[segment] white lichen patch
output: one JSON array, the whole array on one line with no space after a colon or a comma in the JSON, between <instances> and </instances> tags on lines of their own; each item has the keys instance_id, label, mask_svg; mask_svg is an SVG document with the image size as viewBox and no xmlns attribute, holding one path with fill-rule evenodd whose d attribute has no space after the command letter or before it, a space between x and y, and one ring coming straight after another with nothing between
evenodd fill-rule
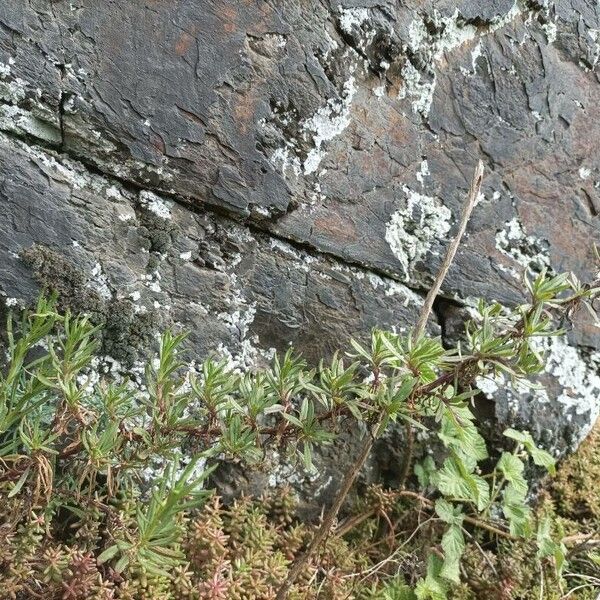
<instances>
[{"instance_id":1,"label":"white lichen patch","mask_svg":"<svg viewBox=\"0 0 600 600\"><path fill-rule=\"evenodd\" d=\"M419 170L416 175L416 178L423 186L425 178L430 176L428 161L425 159L421 162Z\"/></svg>"},{"instance_id":2,"label":"white lichen patch","mask_svg":"<svg viewBox=\"0 0 600 600\"><path fill-rule=\"evenodd\" d=\"M249 338L242 340L237 349L233 350L229 348L224 344L220 343L217 348L217 355L223 358L227 361L227 366L230 371L240 374L246 373L250 370L255 369L258 365L268 363L273 357L275 353L275 348L265 349L259 347L259 341L258 336L252 336Z\"/></svg>"},{"instance_id":3,"label":"white lichen patch","mask_svg":"<svg viewBox=\"0 0 600 600\"><path fill-rule=\"evenodd\" d=\"M254 320L256 312L256 303L248 304L239 291L235 290L234 297L228 300L237 307L232 312L220 312L216 318L226 324L237 343L233 349L221 342L217 348L217 354L227 360L228 369L236 373L245 373L262 363L270 361L275 353L275 348L266 349L259 347L259 340L257 335L249 335L250 327Z\"/></svg>"},{"instance_id":4,"label":"white lichen patch","mask_svg":"<svg viewBox=\"0 0 600 600\"><path fill-rule=\"evenodd\" d=\"M323 144L334 139L341 134L350 123L350 107L356 91L355 78L352 76L344 83L342 97L328 100L326 105L318 110L312 117L305 121L302 127L305 133L305 138L311 138L314 146L309 152L303 165L305 175L315 172L324 156Z\"/></svg>"},{"instance_id":5,"label":"white lichen patch","mask_svg":"<svg viewBox=\"0 0 600 600\"><path fill-rule=\"evenodd\" d=\"M139 193L140 203L141 205L158 217L166 220L171 219L171 208L173 204L172 201L166 200L151 192L143 190Z\"/></svg>"},{"instance_id":6,"label":"white lichen patch","mask_svg":"<svg viewBox=\"0 0 600 600\"><path fill-rule=\"evenodd\" d=\"M403 87L399 90L398 98L410 98L413 112L427 118L431 106L436 84L436 67L446 54L477 40L471 52L471 70L463 67L462 72L467 76L475 73L478 59L482 54L481 37L494 32L508 24L527 9L533 15L533 9L528 9L520 0L516 0L510 11L505 15L497 17L491 21L487 28L480 31L476 26L464 20L457 8L451 16L445 16L435 9L425 18L414 19L409 25L406 49L414 56L418 57L418 62L407 60L402 68Z\"/></svg>"},{"instance_id":7,"label":"white lichen patch","mask_svg":"<svg viewBox=\"0 0 600 600\"><path fill-rule=\"evenodd\" d=\"M317 203L325 201L327 199L326 195L322 193L321 185L319 181L313 181L313 190L310 196L310 202L304 204L309 214L311 211L311 207L314 207ZM327 171L325 169L320 172L323 174Z\"/></svg>"},{"instance_id":8,"label":"white lichen patch","mask_svg":"<svg viewBox=\"0 0 600 600\"><path fill-rule=\"evenodd\" d=\"M590 28L587 33L592 42L589 55L588 60L592 68L586 67L586 70L590 70L595 68L600 58L600 30L592 28Z\"/></svg>"},{"instance_id":9,"label":"white lichen patch","mask_svg":"<svg viewBox=\"0 0 600 600\"><path fill-rule=\"evenodd\" d=\"M461 71L463 75L470 76L475 74L477 70L477 63L478 59L482 56L482 44L480 40L474 47L471 53L471 68L469 69L461 67ZM488 74L490 70L489 62L488 65Z\"/></svg>"},{"instance_id":10,"label":"white lichen patch","mask_svg":"<svg viewBox=\"0 0 600 600\"><path fill-rule=\"evenodd\" d=\"M273 166L286 177L292 175L296 177L300 176L302 169L302 164L298 156L294 155L294 143L287 141L288 146L281 148L277 148L270 157L270 161Z\"/></svg>"},{"instance_id":11,"label":"white lichen patch","mask_svg":"<svg viewBox=\"0 0 600 600\"><path fill-rule=\"evenodd\" d=\"M266 119L260 120L259 125L264 128L275 127L282 136L283 145L270 153L269 160L275 169L287 178L297 179L304 174L309 175L318 171L321 162L326 154L326 144L340 135L351 122L351 105L357 90L354 76L358 63L358 54L352 50L348 50L350 64L348 70L350 75L343 85L340 94L330 98L311 116L301 119L294 110L286 109L279 103L273 110L273 117L277 123L275 124ZM291 133L286 129L293 124L295 133ZM319 176L325 171L320 170Z\"/></svg>"},{"instance_id":12,"label":"white lichen patch","mask_svg":"<svg viewBox=\"0 0 600 600\"><path fill-rule=\"evenodd\" d=\"M552 21L548 21L550 22L545 23L541 26L544 31L545 32L548 44L551 44L556 41L557 37L557 24Z\"/></svg>"},{"instance_id":13,"label":"white lichen patch","mask_svg":"<svg viewBox=\"0 0 600 600\"><path fill-rule=\"evenodd\" d=\"M270 238L270 248L292 258L295 262L295 267L305 272L308 272L312 263L316 262L316 258L305 252L299 250L290 244L281 240L274 238Z\"/></svg>"},{"instance_id":14,"label":"white lichen patch","mask_svg":"<svg viewBox=\"0 0 600 600\"><path fill-rule=\"evenodd\" d=\"M522 13L525 7L521 5L520 0L515 0L514 4L508 12L504 15L499 15L495 17L490 21L489 32L492 33L496 31L505 26L511 22L518 16ZM533 11L529 11L530 18Z\"/></svg>"},{"instance_id":15,"label":"white lichen patch","mask_svg":"<svg viewBox=\"0 0 600 600\"><path fill-rule=\"evenodd\" d=\"M41 139L53 145L60 143L61 136L58 118L55 109L42 102L42 89L34 88L27 82L17 77L11 77L11 65L15 62L10 59L8 64L0 63L0 129L22 135L23 134ZM26 108L22 103L27 99Z\"/></svg>"},{"instance_id":16,"label":"white lichen patch","mask_svg":"<svg viewBox=\"0 0 600 600\"><path fill-rule=\"evenodd\" d=\"M431 61L437 61L442 58L444 54L476 38L477 34L477 27L469 23L461 22L459 11L456 9L452 16L447 17L443 16L435 9L428 19L435 29L435 33L431 33L424 21L420 19L413 20L409 26L409 48L414 52L423 53L425 47Z\"/></svg>"},{"instance_id":17,"label":"white lichen patch","mask_svg":"<svg viewBox=\"0 0 600 600\"><path fill-rule=\"evenodd\" d=\"M26 98L29 90L29 86L27 82L17 77L7 81L6 79L10 74L10 69L7 73L5 68L6 75L0 79L0 100L13 104L17 104Z\"/></svg>"},{"instance_id":18,"label":"white lichen patch","mask_svg":"<svg viewBox=\"0 0 600 600\"><path fill-rule=\"evenodd\" d=\"M228 275L230 286L228 295L223 300L229 309L213 314L217 320L224 324L230 333L232 341L229 346L221 342L215 350L219 356L227 361L228 368L235 373L244 373L270 361L275 353L275 348L264 348L259 345L259 339L257 335L252 335L250 329L256 314L256 302L249 302L239 284L237 276L232 270L238 261L236 256L225 265L225 271ZM241 228L236 227L231 230L236 231Z\"/></svg>"},{"instance_id":19,"label":"white lichen patch","mask_svg":"<svg viewBox=\"0 0 600 600\"><path fill-rule=\"evenodd\" d=\"M590 176L591 175L591 171L589 168L585 167L582 166L579 170L578 172L579 176L582 180L587 180Z\"/></svg>"},{"instance_id":20,"label":"white lichen patch","mask_svg":"<svg viewBox=\"0 0 600 600\"><path fill-rule=\"evenodd\" d=\"M250 244L256 242L256 238L252 234L249 228L233 223L228 226L228 229L234 239L240 242ZM208 232L212 233L216 232L215 231L214 225L206 225Z\"/></svg>"},{"instance_id":21,"label":"white lichen patch","mask_svg":"<svg viewBox=\"0 0 600 600\"><path fill-rule=\"evenodd\" d=\"M407 197L406 206L393 213L386 227L385 237L394 255L400 263L404 280L409 280L412 266L429 252L434 242L445 239L450 229L451 211L438 199L414 191L404 185L403 189Z\"/></svg>"},{"instance_id":22,"label":"white lichen patch","mask_svg":"<svg viewBox=\"0 0 600 600\"><path fill-rule=\"evenodd\" d=\"M98 293L103 299L107 300L111 299L113 295L109 285L109 281L107 276L103 271L103 269L100 263L96 263L92 269L90 278L87 285Z\"/></svg>"},{"instance_id":23,"label":"white lichen patch","mask_svg":"<svg viewBox=\"0 0 600 600\"><path fill-rule=\"evenodd\" d=\"M134 208L126 200L123 196L118 196L118 205L115 200L114 213L119 221L125 223L132 222L136 221L136 214Z\"/></svg>"},{"instance_id":24,"label":"white lichen patch","mask_svg":"<svg viewBox=\"0 0 600 600\"><path fill-rule=\"evenodd\" d=\"M256 303L251 304L230 312L222 312L217 315L217 318L228 325L231 330L242 339L244 339L248 332L250 326L254 320L256 312Z\"/></svg>"},{"instance_id":25,"label":"white lichen patch","mask_svg":"<svg viewBox=\"0 0 600 600\"><path fill-rule=\"evenodd\" d=\"M504 377L501 375L497 377L487 376L477 376L475 379L475 385L487 398L492 399L501 386L504 382Z\"/></svg>"},{"instance_id":26,"label":"white lichen patch","mask_svg":"<svg viewBox=\"0 0 600 600\"><path fill-rule=\"evenodd\" d=\"M281 456L277 451L272 451L269 458L272 462L271 467L269 471L268 486L272 488L278 487L284 485L300 485L307 482L311 483L316 481L320 476L317 471L309 472L304 468L303 464L289 461L285 456Z\"/></svg>"},{"instance_id":27,"label":"white lichen patch","mask_svg":"<svg viewBox=\"0 0 600 600\"><path fill-rule=\"evenodd\" d=\"M420 114L424 117L428 116L433 99L433 95L435 90L436 80L435 73L431 74L428 81L421 71L417 70L411 62L407 61L401 71L404 85L400 89L398 93L398 99L402 99L407 98L411 100L412 111L416 114Z\"/></svg>"},{"instance_id":28,"label":"white lichen patch","mask_svg":"<svg viewBox=\"0 0 600 600\"><path fill-rule=\"evenodd\" d=\"M4 302L5 306L10 308L11 307L15 307L23 305L23 301L17 298L11 297L5 297Z\"/></svg>"},{"instance_id":29,"label":"white lichen patch","mask_svg":"<svg viewBox=\"0 0 600 600\"><path fill-rule=\"evenodd\" d=\"M17 142L17 145L26 152L29 157L33 159L40 169L51 179L64 182L76 189L90 189L94 180L80 163L61 157L59 160L52 154L32 145L27 145Z\"/></svg>"},{"instance_id":30,"label":"white lichen patch","mask_svg":"<svg viewBox=\"0 0 600 600\"><path fill-rule=\"evenodd\" d=\"M107 198L111 199L120 200L122 197L121 191L115 185L111 185L106 189L105 193Z\"/></svg>"},{"instance_id":31,"label":"white lichen patch","mask_svg":"<svg viewBox=\"0 0 600 600\"><path fill-rule=\"evenodd\" d=\"M485 195L483 192L479 192L475 200L475 206L479 205L479 204L485 200ZM465 239L468 238L468 233L465 234Z\"/></svg>"},{"instance_id":32,"label":"white lichen patch","mask_svg":"<svg viewBox=\"0 0 600 600\"><path fill-rule=\"evenodd\" d=\"M47 122L36 116L30 111L25 110L15 105L0 105L0 129L20 134L26 134L40 139L53 144L58 144L61 140L61 134L56 124Z\"/></svg>"},{"instance_id":33,"label":"white lichen patch","mask_svg":"<svg viewBox=\"0 0 600 600\"><path fill-rule=\"evenodd\" d=\"M6 79L11 73L11 65L9 64L4 63L0 63L0 79Z\"/></svg>"},{"instance_id":34,"label":"white lichen patch","mask_svg":"<svg viewBox=\"0 0 600 600\"><path fill-rule=\"evenodd\" d=\"M340 11L339 23L341 28L345 33L350 34L356 29L360 28L369 18L369 14L366 8L359 7L355 8L341 8Z\"/></svg>"},{"instance_id":35,"label":"white lichen patch","mask_svg":"<svg viewBox=\"0 0 600 600\"><path fill-rule=\"evenodd\" d=\"M420 307L423 302L422 298L405 286L395 280L385 277L385 278L373 273L368 273L368 279L375 290L381 288L384 290L384 294L389 297L399 297L403 306L415 306Z\"/></svg>"},{"instance_id":36,"label":"white lichen patch","mask_svg":"<svg viewBox=\"0 0 600 600\"><path fill-rule=\"evenodd\" d=\"M600 416L600 352L585 353L568 343L566 337L537 338L533 343L536 349L545 359L545 373L542 377L545 387L538 382L532 386L517 381L514 386L502 372L495 376L476 377L476 385L489 399L496 399L500 393L505 395L510 412L514 415L518 414L520 406L525 402L533 402L541 405L556 403L561 405L560 412L564 414L565 423L570 423L576 415L579 419L574 438L570 442L575 449ZM558 385L558 391L553 393L548 390L554 389L543 377L553 377Z\"/></svg>"},{"instance_id":37,"label":"white lichen patch","mask_svg":"<svg viewBox=\"0 0 600 600\"><path fill-rule=\"evenodd\" d=\"M263 217L269 218L273 218L270 210L266 207L258 205L256 205L252 207L252 212Z\"/></svg>"},{"instance_id":38,"label":"white lichen patch","mask_svg":"<svg viewBox=\"0 0 600 600\"><path fill-rule=\"evenodd\" d=\"M562 392L557 398L558 402L564 405L566 412L572 409L576 415L584 415L589 414L589 425L593 425L600 413L600 353L592 353L586 361L578 349L570 345L564 337L545 338L540 345L547 350L546 372L557 378L558 382L562 388Z\"/></svg>"},{"instance_id":39,"label":"white lichen patch","mask_svg":"<svg viewBox=\"0 0 600 600\"><path fill-rule=\"evenodd\" d=\"M347 34L352 36L356 39L358 47L364 52L373 41L376 32L373 28L369 28L369 13L368 9L360 7L352 8L340 8L339 24L342 31Z\"/></svg>"},{"instance_id":40,"label":"white lichen patch","mask_svg":"<svg viewBox=\"0 0 600 600\"><path fill-rule=\"evenodd\" d=\"M385 85L380 85L373 89L373 94L378 98L382 98L385 94L386 90Z\"/></svg>"},{"instance_id":41,"label":"white lichen patch","mask_svg":"<svg viewBox=\"0 0 600 600\"><path fill-rule=\"evenodd\" d=\"M424 19L414 19L409 26L407 49L414 55L419 57L421 63L426 65L418 70L411 61L407 60L402 69L403 86L399 92L398 98L410 98L413 112L427 118L431 106L436 84L436 64L445 54L475 39L477 35L477 28L473 25L461 22L457 8L453 15L448 17L443 16L436 10L430 15L428 24ZM435 32L431 32L431 25L435 28Z\"/></svg>"},{"instance_id":42,"label":"white lichen patch","mask_svg":"<svg viewBox=\"0 0 600 600\"><path fill-rule=\"evenodd\" d=\"M539 384L520 379L516 379L513 381L506 377L504 373L501 372L494 375L478 376L475 379L475 383L478 389L489 399L493 399L499 391L503 391L507 398L509 406L516 409L521 401L528 396L532 396L537 400L541 402L548 402L548 396L546 390Z\"/></svg>"},{"instance_id":43,"label":"white lichen patch","mask_svg":"<svg viewBox=\"0 0 600 600\"><path fill-rule=\"evenodd\" d=\"M515 217L510 221L506 222L504 228L496 233L496 247L501 253L510 258L524 268L539 271L550 266L548 250L548 243L544 240L526 234L520 221ZM518 279L520 276L516 271L508 269L510 273Z\"/></svg>"}]
</instances>

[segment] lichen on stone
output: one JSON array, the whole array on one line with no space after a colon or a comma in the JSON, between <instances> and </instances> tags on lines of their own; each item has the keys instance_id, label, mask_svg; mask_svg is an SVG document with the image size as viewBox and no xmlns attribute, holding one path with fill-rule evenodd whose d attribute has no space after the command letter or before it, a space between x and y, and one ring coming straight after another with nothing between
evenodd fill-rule
<instances>
[{"instance_id":1,"label":"lichen on stone","mask_svg":"<svg viewBox=\"0 0 600 600\"><path fill-rule=\"evenodd\" d=\"M549 245L547 241L538 238L532 235L528 235L519 219L516 217L511 220L506 222L503 229L499 230L496 235L496 248L504 255L508 257L515 262L521 267L538 272L550 266L550 261L548 251ZM517 279L520 279L521 274L511 267L501 267Z\"/></svg>"},{"instance_id":2,"label":"lichen on stone","mask_svg":"<svg viewBox=\"0 0 600 600\"><path fill-rule=\"evenodd\" d=\"M170 202L151 192L146 190L142 190L139 195L141 205L146 209L161 219L167 220L171 218L171 213Z\"/></svg>"},{"instance_id":3,"label":"lichen on stone","mask_svg":"<svg viewBox=\"0 0 600 600\"><path fill-rule=\"evenodd\" d=\"M101 353L121 362L126 366L131 366L141 357L147 355L154 347L156 333L168 324L163 313L159 314L156 310L138 311L133 298L120 298L111 291L108 279L97 263L88 275L81 269L75 266L56 250L40 245L34 245L22 251L21 257L31 268L42 289L49 293L57 294L58 307L62 310L70 309L74 314L87 314L93 323L103 326L101 340Z\"/></svg>"},{"instance_id":4,"label":"lichen on stone","mask_svg":"<svg viewBox=\"0 0 600 600\"><path fill-rule=\"evenodd\" d=\"M553 337L545 340L542 346L547 352L546 372L555 377L562 388L562 393L555 399L562 405L567 414L572 411L577 415L585 415L591 425L595 422L600 414L600 352L589 352L585 358L582 351L567 343L565 337ZM575 443L581 441L576 439Z\"/></svg>"},{"instance_id":5,"label":"lichen on stone","mask_svg":"<svg viewBox=\"0 0 600 600\"><path fill-rule=\"evenodd\" d=\"M431 249L435 241L439 241L445 239L450 229L450 222L453 214L439 199L419 193L403 185L403 190L406 196L406 206L394 212L386 226L385 238L392 252L400 264L402 277L405 281L409 281L414 264L422 259Z\"/></svg>"}]
</instances>

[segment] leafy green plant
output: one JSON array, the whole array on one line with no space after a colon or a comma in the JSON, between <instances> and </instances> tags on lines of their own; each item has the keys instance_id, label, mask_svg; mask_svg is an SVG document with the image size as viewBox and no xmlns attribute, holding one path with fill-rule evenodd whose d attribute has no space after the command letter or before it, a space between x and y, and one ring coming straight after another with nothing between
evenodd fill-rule
<instances>
[{"instance_id":1,"label":"leafy green plant","mask_svg":"<svg viewBox=\"0 0 600 600\"><path fill-rule=\"evenodd\" d=\"M25 310L18 325L8 316L6 364L0 375L0 533L8 542L0 551L6 593L12 598L273 598L408 598L442 600L462 590L473 546L510 544L521 552L526 547L542 570L550 563L558 588L563 587L568 539L550 510L535 512L529 504L529 486L525 476L528 461L554 475L554 458L536 445L530 433L506 429L504 451L491 455L471 409L480 378L500 378L508 386L524 386L545 368L539 338L563 334L561 327L581 305L593 312L592 302L600 292L596 284L583 285L572 275L539 274L525 280L526 302L511 309L481 300L459 346L449 349L425 333L425 323L476 200L483 171L479 164L459 227L413 331L405 335L375 329L368 344L351 341L351 350L311 369L293 350L274 358L271 367L237 375L222 361L210 359L194 370L179 358L185 334L163 333L157 358L148 361L141 386L94 370L100 332L87 316L58 312L54 299L41 298L33 309ZM283 511L267 511L255 503L237 504L226 517L205 486L208 476L224 459L257 466L272 448L313 471L315 451L334 442L342 421L352 421L365 437L356 460L347 471L333 503L317 525L297 523L291 515L289 499L282 498ZM372 446L390 425L401 423L406 429L407 440L401 484L394 490L373 490L371 502L336 526L335 520ZM440 451L413 467L414 429ZM397 566L399 558L418 561L410 573ZM426 525L414 522L414 514L427 514ZM380 554L387 535L388 554ZM412 469L420 487L413 487Z\"/></svg>"},{"instance_id":2,"label":"leafy green plant","mask_svg":"<svg viewBox=\"0 0 600 600\"><path fill-rule=\"evenodd\" d=\"M185 335L164 334L157 359L149 362L143 387L105 377L92 382L97 330L87 318L57 313L52 300L41 299L35 308L24 312L18 327L10 316L7 328L7 361L0 383L0 489L5 503L2 530L7 539L14 540L9 570L15 596L30 585L30 575L18 574L33 557L48 551L48 530L56 539L69 539L68 529L76 522L78 531L92 526L83 554L49 557L45 580L63 579L74 560L92 561L99 580L116 589L111 579L167 581L187 562L184 546L191 516L198 513L210 495L203 482L223 457L256 464L269 444L288 451L290 460L297 456L311 469L313 450L334 440L339 420L352 418L377 435L390 423L402 421L435 434L446 451L439 462L430 457L413 468L422 490L390 489L388 502L417 501L441 526L429 541L431 549L426 572L415 584L416 599L444 598L461 579L461 561L473 530L504 540L532 539L540 561L551 559L558 575L564 570L566 548L549 517L536 519L527 503L529 487L524 475L527 460L554 473L554 459L535 444L530 434L509 429L504 432L507 446L487 472L481 470L491 459L470 407L477 377L505 374L515 386L544 369L544 357L536 348L534 338L561 333L552 324L598 292L595 288L581 286L574 278L541 274L527 285L530 301L510 312L497 305L481 302L460 347L448 351L435 339L374 331L369 348L354 341L349 364L337 355L313 370L290 351L266 370L237 376L222 362L207 360L197 373L191 373L177 356ZM340 535L353 537L356 525L340 525ZM306 530L296 551L306 548L311 530ZM369 519L384 513L371 508L366 514ZM282 563L287 569L291 555Z\"/></svg>"}]
</instances>

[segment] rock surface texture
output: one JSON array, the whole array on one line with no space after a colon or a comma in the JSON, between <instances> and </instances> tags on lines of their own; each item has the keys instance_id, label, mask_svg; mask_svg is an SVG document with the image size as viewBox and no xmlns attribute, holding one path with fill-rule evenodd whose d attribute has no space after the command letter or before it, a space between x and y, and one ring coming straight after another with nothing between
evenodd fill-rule
<instances>
[{"instance_id":1,"label":"rock surface texture","mask_svg":"<svg viewBox=\"0 0 600 600\"><path fill-rule=\"evenodd\" d=\"M6 304L29 301L48 283L73 307L91 312L106 325L104 350L113 369L135 369L155 331L175 324L191 330L190 343L199 357L216 348L240 367L256 363L293 342L311 361L376 326L408 328L414 319L452 233L476 160L483 159L487 173L483 193L436 312L437 325L450 340L463 306L478 295L507 304L519 301L523 268L570 270L589 280L594 274L593 242L600 242L600 7L595 0L486 1L270 0L5 0L0 6L0 291ZM567 339L552 342L545 391L498 394L492 382L481 382L499 423L529 428L558 454L578 444L598 415L600 403L600 334L585 321Z\"/></svg>"}]
</instances>

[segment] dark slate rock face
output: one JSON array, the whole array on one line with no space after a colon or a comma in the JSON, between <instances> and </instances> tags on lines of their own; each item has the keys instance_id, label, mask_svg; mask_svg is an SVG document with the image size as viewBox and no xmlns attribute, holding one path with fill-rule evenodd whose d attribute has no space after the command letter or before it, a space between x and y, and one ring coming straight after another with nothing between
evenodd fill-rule
<instances>
[{"instance_id":1,"label":"dark slate rock face","mask_svg":"<svg viewBox=\"0 0 600 600\"><path fill-rule=\"evenodd\" d=\"M0 185L0 200L10 218L2 221L0 240L3 292L10 297L30 299L37 293L39 283L56 287L63 292L64 302L77 309L91 311L112 326L105 344L113 357L130 365L141 357L139 352L149 336L140 334L139 344L123 339L120 347L112 337L124 333L112 320L118 311L131 315L127 325L136 330L145 323L189 329L193 355L200 359L220 347L240 368L264 357L269 349L284 350L290 341L299 346L310 361L317 361L321 353L330 354L352 336L364 337L374 326L408 326L415 319L423 299L404 285L360 268L347 266L327 257L312 255L287 243L217 215L192 212L185 207L147 191L134 192L118 186L114 180L88 172L80 164L0 135L0 157L4 171Z\"/></svg>"},{"instance_id":2,"label":"dark slate rock face","mask_svg":"<svg viewBox=\"0 0 600 600\"><path fill-rule=\"evenodd\" d=\"M6 298L31 299L43 282L61 287L65 301L95 313L107 326L105 352L126 365L134 365L158 328L179 324L192 330L190 343L199 356L217 347L240 366L265 359L271 349L294 343L311 359L334 350L350 336L364 336L372 326L410 326L453 231L474 164L481 158L487 171L482 197L443 292L450 302L436 315L449 340L457 318L454 309L478 295L508 304L521 300L519 278L526 265L572 271L589 280L594 274L593 242L599 242L600 9L594 0L392 1L178 1L38 0L29 3L5 2L0 7L0 200L5 218L0 225L0 290ZM600 335L591 322L583 321L566 343L552 348L545 394L521 394L512 399L486 387L501 425L528 427L560 453L578 442L599 413Z\"/></svg>"}]
</instances>

